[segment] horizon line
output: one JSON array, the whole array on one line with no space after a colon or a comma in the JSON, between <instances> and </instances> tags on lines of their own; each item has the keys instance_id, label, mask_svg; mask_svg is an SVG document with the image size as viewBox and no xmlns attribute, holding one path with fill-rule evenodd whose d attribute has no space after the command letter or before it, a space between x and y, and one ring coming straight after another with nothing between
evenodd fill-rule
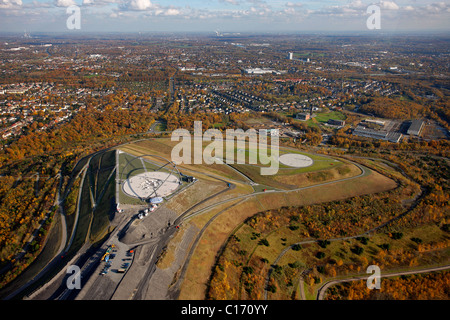
<instances>
[{"instance_id":1,"label":"horizon line","mask_svg":"<svg viewBox=\"0 0 450 320\"><path fill-rule=\"evenodd\" d=\"M285 35L289 36L294 35L316 35L325 34L342 35L346 34L363 35L365 36L370 35L377 36L397 34L408 35L433 34L440 35L445 35L450 37L449 30L439 29L432 29L428 30L378 30L374 32L373 30L325 30L291 31L221 31L222 35L217 37L214 30L208 31L160 31L156 30L150 31L79 31L26 31L0 31L0 36L9 35L19 35L23 36L24 34L31 35L73 35L73 36L89 34L90 35L95 34L99 35L106 34L143 35L158 34L173 35L180 34L184 35L195 34L210 35L216 38L226 38L230 36L255 35L259 35L263 36L268 35Z\"/></svg>"}]
</instances>

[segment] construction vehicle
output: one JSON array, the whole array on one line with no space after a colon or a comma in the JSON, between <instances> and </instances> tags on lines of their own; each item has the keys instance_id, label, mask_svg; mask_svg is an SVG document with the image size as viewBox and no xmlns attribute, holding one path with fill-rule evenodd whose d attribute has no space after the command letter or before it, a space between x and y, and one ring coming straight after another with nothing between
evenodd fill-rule
<instances>
[{"instance_id":1,"label":"construction vehicle","mask_svg":"<svg viewBox=\"0 0 450 320\"><path fill-rule=\"evenodd\" d=\"M109 259L109 256L113 248L115 248L115 245L113 244L107 248L106 252L103 256L101 260L102 261L106 261L106 263Z\"/></svg>"}]
</instances>

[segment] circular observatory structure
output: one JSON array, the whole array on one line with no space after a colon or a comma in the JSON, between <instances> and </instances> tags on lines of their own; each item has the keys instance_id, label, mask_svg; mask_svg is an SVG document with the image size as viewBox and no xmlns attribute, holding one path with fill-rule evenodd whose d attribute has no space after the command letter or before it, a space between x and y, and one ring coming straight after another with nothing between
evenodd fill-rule
<instances>
[{"instance_id":1,"label":"circular observatory structure","mask_svg":"<svg viewBox=\"0 0 450 320\"><path fill-rule=\"evenodd\" d=\"M122 188L123 192L128 196L138 198L156 204L163 202L163 198L171 195L179 188L182 183L182 176L174 163L162 157L154 155L143 155L128 161L121 174ZM158 162L147 160L151 157L155 158ZM136 163L140 163L141 166L136 167ZM130 173L126 170L131 168ZM126 177L122 176L126 173Z\"/></svg>"}]
</instances>

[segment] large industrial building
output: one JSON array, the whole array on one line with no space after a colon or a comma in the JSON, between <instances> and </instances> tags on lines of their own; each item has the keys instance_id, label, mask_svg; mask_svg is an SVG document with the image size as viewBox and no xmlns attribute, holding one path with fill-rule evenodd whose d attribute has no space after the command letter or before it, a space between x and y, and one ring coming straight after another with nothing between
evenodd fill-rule
<instances>
[{"instance_id":1,"label":"large industrial building","mask_svg":"<svg viewBox=\"0 0 450 320\"><path fill-rule=\"evenodd\" d=\"M358 125L354 131L353 130L353 135L371 138L389 141L390 142L398 143L401 139L402 138L402 134L398 132L390 132L382 130L376 130L364 127L365 126Z\"/></svg>"},{"instance_id":2,"label":"large industrial building","mask_svg":"<svg viewBox=\"0 0 450 320\"><path fill-rule=\"evenodd\" d=\"M408 135L411 135L420 136L421 132L423 129L424 125L424 121L422 120L413 120L407 132Z\"/></svg>"},{"instance_id":3,"label":"large industrial building","mask_svg":"<svg viewBox=\"0 0 450 320\"><path fill-rule=\"evenodd\" d=\"M268 69L254 68L248 68L250 69L246 69L243 71L247 74L258 75L267 74L271 74L276 73L276 71L272 69Z\"/></svg>"}]
</instances>

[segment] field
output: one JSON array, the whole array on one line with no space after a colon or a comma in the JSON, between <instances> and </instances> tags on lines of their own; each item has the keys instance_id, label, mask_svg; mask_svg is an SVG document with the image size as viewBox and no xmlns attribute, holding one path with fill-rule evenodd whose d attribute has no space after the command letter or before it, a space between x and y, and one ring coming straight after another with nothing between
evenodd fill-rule
<instances>
[{"instance_id":1,"label":"field","mask_svg":"<svg viewBox=\"0 0 450 320\"><path fill-rule=\"evenodd\" d=\"M317 122L321 123L325 123L329 121L328 120L332 119L337 120L345 120L346 117L345 116L342 112L338 111L333 111L325 113L320 113L314 118Z\"/></svg>"},{"instance_id":2,"label":"field","mask_svg":"<svg viewBox=\"0 0 450 320\"><path fill-rule=\"evenodd\" d=\"M332 112L318 113L317 113L315 117L307 121L306 122L308 126L313 127L317 126L320 124L326 124L330 119L339 120L344 120L347 118L346 117L342 112L338 111L330 111Z\"/></svg>"},{"instance_id":3,"label":"field","mask_svg":"<svg viewBox=\"0 0 450 320\"><path fill-rule=\"evenodd\" d=\"M209 274L216 264L216 253L220 251L222 245L241 226L243 221L248 218L259 212L284 206L298 206L330 201L337 199L344 199L354 195L369 194L375 192L380 192L395 188L395 183L391 180L384 177L376 173L374 173L366 177L362 177L353 181L348 181L330 184L316 189L311 188L299 191L294 191L283 194L279 193L270 193L251 198L242 202L226 211L226 213L219 216L208 228L203 235L189 266L180 294L180 299L203 299L207 293ZM228 277L233 279L241 273L235 269L229 271ZM233 280L230 279L231 283L229 283L231 289L237 292L237 288L232 286ZM207 215L213 215L213 212L218 213L218 208ZM193 222L201 218L193 218ZM252 249L246 251L250 253Z\"/></svg>"},{"instance_id":4,"label":"field","mask_svg":"<svg viewBox=\"0 0 450 320\"><path fill-rule=\"evenodd\" d=\"M303 168L294 168L278 163L278 159L271 159L276 162L273 166L280 166L277 175L265 176L261 175L261 167L270 167L266 163L270 160L265 156L265 152L259 152L247 148L249 144L245 144L246 149L243 150L236 146L232 151L234 155L234 164L227 165L223 164L202 165L182 164L177 167L182 171L184 169L196 172L225 178L237 183L247 183L251 180L255 192L259 192L265 190L292 190L301 187L338 180L342 178L352 177L361 174L361 170L354 165L346 161L315 154L308 154L297 150L291 149L280 148L279 154L297 154L309 156L313 161L313 165ZM171 153L172 149L178 142L173 142L168 139L160 139L156 140L147 140L124 146L120 149L127 153L120 154L120 164L121 180L131 172L135 175L145 172L147 163L144 164L139 161L132 160L134 156L142 155L151 153L163 157L167 159L171 159ZM130 199L121 192L120 197L121 203L136 203L136 200ZM236 164L241 152L245 157L246 164ZM249 164L250 154L254 155L257 160L257 164ZM126 162L131 162L127 166L127 172L123 172ZM226 159L226 151L224 148L223 155ZM195 154L191 154L192 162ZM209 143L203 143L204 148Z\"/></svg>"},{"instance_id":5,"label":"field","mask_svg":"<svg viewBox=\"0 0 450 320\"><path fill-rule=\"evenodd\" d=\"M425 211L426 204L419 202L425 196L416 183L383 161L360 159L361 162L372 168L371 172L350 183L343 182L321 187L322 193L311 193L303 203L285 193L288 206L281 208L281 199L262 202L264 208L231 231L212 267L213 274L206 286L206 296L211 299L316 299L320 287L330 279L344 279L363 274L369 265L378 265L383 272L394 272L446 265L448 261L450 239L444 211L435 210ZM331 291L331 299L345 299L364 298L362 293L355 292L361 284L341 285ZM340 187L333 190L332 186L344 187L348 196L353 192L355 196L345 197ZM396 181L397 186L381 175L376 172L382 172ZM334 201L329 202L324 195L336 197Z\"/></svg>"},{"instance_id":6,"label":"field","mask_svg":"<svg viewBox=\"0 0 450 320\"><path fill-rule=\"evenodd\" d=\"M81 175L74 183L75 187L70 193L72 200L75 204L73 211L67 212L67 218L68 242L66 245L70 256L78 251L86 241L96 242L107 234L110 222L115 209L115 151L107 151L109 152L100 153L91 158L88 164L84 162L85 168L79 167L77 172L81 171Z\"/></svg>"}]
</instances>

